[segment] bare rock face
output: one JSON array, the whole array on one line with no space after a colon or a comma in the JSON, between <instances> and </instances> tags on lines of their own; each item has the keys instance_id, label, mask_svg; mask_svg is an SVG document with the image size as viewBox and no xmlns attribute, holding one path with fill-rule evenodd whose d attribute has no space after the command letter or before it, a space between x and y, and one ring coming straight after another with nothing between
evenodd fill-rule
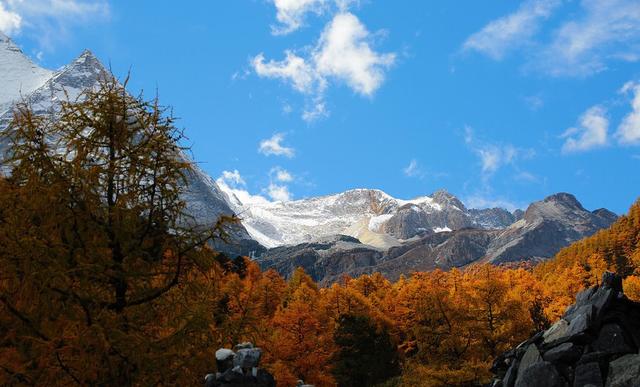
<instances>
[{"instance_id":1,"label":"bare rock face","mask_svg":"<svg viewBox=\"0 0 640 387\"><path fill-rule=\"evenodd\" d=\"M256 260L263 269L273 268L283 275L288 278L297 267L301 267L316 281L323 283L329 283L339 279L344 274L356 272L364 268L373 268L383 255L383 251L370 246L362 244L355 238L343 235L322 238L315 242L305 243L294 246L284 246L271 249L264 255Z\"/></svg>"},{"instance_id":2,"label":"bare rock face","mask_svg":"<svg viewBox=\"0 0 640 387\"><path fill-rule=\"evenodd\" d=\"M489 223L485 223L486 228L468 227L435 233L431 230L430 217L447 216L448 222L456 217L448 212L457 212L463 215L460 225L471 222L469 214L474 214L473 210L469 211L453 196L444 192L434 194L429 206L438 205L442 210L427 216L424 211L416 209L417 204L408 204L398 210L382 227L392 227L396 235L407 236L417 232L421 233L395 246L383 249L360 243L357 239L344 236L322 238L318 241L270 249L256 259L263 268L274 268L285 276L290 275L297 266L303 267L316 281L329 284L343 274L356 275L379 272L392 280L410 272L461 267L476 262L489 262L497 264L520 261L540 261L554 256L560 249L601 229L609 226L616 220L616 215L606 210L589 211L583 208L573 195L560 193L531 204L518 221L505 228L489 228ZM508 221L516 216L503 210L489 209L484 211L484 222L496 217Z\"/></svg>"},{"instance_id":3,"label":"bare rock face","mask_svg":"<svg viewBox=\"0 0 640 387\"><path fill-rule=\"evenodd\" d=\"M491 386L511 387L516 386L603 386L609 387L640 386L640 356L638 352L640 345L640 304L627 299L622 290L622 278L610 272L605 272L601 286L584 290L577 295L575 304L570 306L560 320L548 329L535 335L515 348L504 353L494 361L492 372L497 376Z\"/></svg>"},{"instance_id":4,"label":"bare rock face","mask_svg":"<svg viewBox=\"0 0 640 387\"><path fill-rule=\"evenodd\" d=\"M583 208L573 195L565 193L559 193L548 197L541 201L535 202L528 207L521 219L503 230L495 239L489 247L484 260L488 262L499 263L528 260L541 260L555 255L559 250L573 242L593 234L600 229L608 227L618 218L608 210L598 210L591 212Z\"/></svg>"}]
</instances>

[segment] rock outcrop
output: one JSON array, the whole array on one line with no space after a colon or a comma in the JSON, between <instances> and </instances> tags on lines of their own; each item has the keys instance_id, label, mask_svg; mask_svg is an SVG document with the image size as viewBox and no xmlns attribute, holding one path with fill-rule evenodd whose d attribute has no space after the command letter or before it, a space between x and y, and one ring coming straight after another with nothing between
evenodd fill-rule
<instances>
[{"instance_id":1,"label":"rock outcrop","mask_svg":"<svg viewBox=\"0 0 640 387\"><path fill-rule=\"evenodd\" d=\"M637 351L640 347L640 304L629 300L622 292L622 277L607 271L603 277L601 286L587 289L579 293L576 298L576 303L568 307L562 318L545 331L540 332L511 350L506 352L495 360L492 371L497 377L491 385L495 387L556 387L573 386L640 387L640 355Z\"/></svg>"},{"instance_id":2,"label":"rock outcrop","mask_svg":"<svg viewBox=\"0 0 640 387\"><path fill-rule=\"evenodd\" d=\"M617 216L606 209L587 211L572 194L559 193L533 203L522 214L518 213L519 219L507 227L498 227L503 222L507 223L516 219L516 215L498 209L468 210L452 195L440 191L433 194L433 199L426 201L421 211L415 203L405 204L380 226L385 233L370 233L377 235L411 237L384 248L367 245L370 235L364 235L363 239L346 236L322 237L313 242L277 247L268 250L255 258L263 269L273 268L287 278L296 267L301 267L317 281L324 284L332 282L346 274L353 276L375 272L379 272L392 280L415 271L427 271L439 268L445 270L456 267L462 267L475 262L502 264L514 262L537 262L552 257L564 247L609 226L616 220ZM452 229L435 231L440 216L445 216ZM437 206L441 211L425 212Z\"/></svg>"},{"instance_id":3,"label":"rock outcrop","mask_svg":"<svg viewBox=\"0 0 640 387\"><path fill-rule=\"evenodd\" d=\"M261 349L254 347L252 343L247 342L235 346L234 350L223 348L216 351L216 358L217 372L214 374L208 374L205 378L205 387L276 387L275 378L267 371L259 367L259 363L262 353Z\"/></svg>"}]
</instances>

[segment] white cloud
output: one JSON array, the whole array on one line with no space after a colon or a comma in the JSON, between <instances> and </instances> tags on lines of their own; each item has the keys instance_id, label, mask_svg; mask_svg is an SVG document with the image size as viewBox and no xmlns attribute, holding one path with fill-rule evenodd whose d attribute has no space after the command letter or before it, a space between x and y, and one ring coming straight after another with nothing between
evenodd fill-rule
<instances>
[{"instance_id":1,"label":"white cloud","mask_svg":"<svg viewBox=\"0 0 640 387\"><path fill-rule=\"evenodd\" d=\"M273 201L287 201L292 200L293 196L287 184L294 180L294 176L288 171L280 167L272 167L268 173L269 179L269 185L261 189L261 194L251 194L246 188L246 182L237 169L230 171L226 170L215 180L220 189L227 194L231 207L235 210L240 210L252 205L266 205Z\"/></svg>"},{"instance_id":2,"label":"white cloud","mask_svg":"<svg viewBox=\"0 0 640 387\"><path fill-rule=\"evenodd\" d=\"M0 31L10 35L16 33L21 30L22 22L22 17L17 13L7 9L4 3L0 1Z\"/></svg>"},{"instance_id":3,"label":"white cloud","mask_svg":"<svg viewBox=\"0 0 640 387\"><path fill-rule=\"evenodd\" d=\"M110 9L108 0L0 0L0 29L7 33L15 34L28 30L37 37L41 45L50 48L56 40L66 38L70 33L67 29L74 25L93 23L109 17Z\"/></svg>"},{"instance_id":4,"label":"white cloud","mask_svg":"<svg viewBox=\"0 0 640 387\"><path fill-rule=\"evenodd\" d=\"M267 139L261 141L259 145L258 151L263 154L268 156L270 155L285 156L291 158L294 156L295 152L293 148L287 147L281 144L284 139L284 133L275 133L271 138Z\"/></svg>"},{"instance_id":5,"label":"white cloud","mask_svg":"<svg viewBox=\"0 0 640 387\"><path fill-rule=\"evenodd\" d=\"M297 30L304 26L305 21L307 14L311 14L321 15L333 9L337 9L340 12L344 12L350 8L353 3L358 3L360 0L272 0L276 10L276 18L281 25L272 26L272 33L275 35L281 35L288 34Z\"/></svg>"},{"instance_id":6,"label":"white cloud","mask_svg":"<svg viewBox=\"0 0 640 387\"><path fill-rule=\"evenodd\" d=\"M276 17L280 24L279 26L272 26L272 33L277 35L290 33L300 28L304 23L306 14L311 13L320 14L324 12L328 4L328 0L272 0L277 11Z\"/></svg>"},{"instance_id":7,"label":"white cloud","mask_svg":"<svg viewBox=\"0 0 640 387\"><path fill-rule=\"evenodd\" d=\"M314 68L306 62L306 60L287 50L285 53L286 57L284 60L280 61L269 60L267 63L262 53L253 58L252 63L253 67L258 75L263 77L280 79L291 84L294 89L303 93L311 93L317 89L321 90L323 88L321 79L318 76Z\"/></svg>"},{"instance_id":8,"label":"white cloud","mask_svg":"<svg viewBox=\"0 0 640 387\"><path fill-rule=\"evenodd\" d=\"M309 122L314 121L322 117L328 116L328 112L326 106L326 104L322 95L320 95L310 101L307 101L306 106L303 112L302 116L303 120Z\"/></svg>"},{"instance_id":9,"label":"white cloud","mask_svg":"<svg viewBox=\"0 0 640 387\"><path fill-rule=\"evenodd\" d=\"M621 93L632 93L633 97L631 103L632 111L627 114L623 119L616 132L615 136L620 144L640 144L640 83L628 82L621 88Z\"/></svg>"},{"instance_id":10,"label":"white cloud","mask_svg":"<svg viewBox=\"0 0 640 387\"><path fill-rule=\"evenodd\" d=\"M545 70L554 75L586 76L607 69L607 61L615 59L634 62L640 60L640 3L636 0L583 0L581 4L583 13L581 18L565 22L555 33L553 40L543 52L542 56L538 60L538 65Z\"/></svg>"},{"instance_id":11,"label":"white cloud","mask_svg":"<svg viewBox=\"0 0 640 387\"><path fill-rule=\"evenodd\" d=\"M307 47L304 51L308 53L303 57L290 50L285 50L285 58L279 61L265 60L264 54L259 54L252 59L251 64L258 76L268 78L279 79L291 85L293 89L308 96L308 100L303 115L304 119L310 121L328 114L324 100L325 92L331 81L344 83L355 92L364 96L372 96L380 87L384 81L386 70L395 63L396 53L377 53L371 46L372 35L354 14L343 11L336 14L325 27L315 47Z\"/></svg>"},{"instance_id":12,"label":"white cloud","mask_svg":"<svg viewBox=\"0 0 640 387\"><path fill-rule=\"evenodd\" d=\"M500 60L510 51L520 50L525 56L525 68L537 70L555 76L574 76L583 77L605 70L611 61L640 62L640 3L636 0L583 0L579 3L577 12L573 12L556 27L551 27L549 33L541 34L541 27L559 5L572 3L560 0L529 0L524 2L516 12L492 21L481 30L470 36L463 45L463 49L478 51L496 60Z\"/></svg>"},{"instance_id":13,"label":"white cloud","mask_svg":"<svg viewBox=\"0 0 640 387\"><path fill-rule=\"evenodd\" d=\"M501 149L495 146L491 145L483 148L478 148L477 152L480 158L482 167L482 171L485 173L491 173L495 172L502 163Z\"/></svg>"},{"instance_id":14,"label":"white cloud","mask_svg":"<svg viewBox=\"0 0 640 387\"><path fill-rule=\"evenodd\" d=\"M384 70L393 64L395 60L395 53L379 54L372 50L367 40L370 38L370 33L354 14L346 12L336 15L325 29L320 38L319 44L313 55L316 71L323 77L334 77L345 82L355 91L363 95L370 96L379 88L384 79Z\"/></svg>"},{"instance_id":15,"label":"white cloud","mask_svg":"<svg viewBox=\"0 0 640 387\"><path fill-rule=\"evenodd\" d=\"M290 172L280 167L275 167L270 170L270 176L276 180L280 182L284 182L284 183L293 181L293 177Z\"/></svg>"},{"instance_id":16,"label":"white cloud","mask_svg":"<svg viewBox=\"0 0 640 387\"><path fill-rule=\"evenodd\" d=\"M593 106L581 115L579 119L579 126L567 129L560 137L566 138L562 148L562 153L570 153L581 152L605 146L608 141L608 131L609 121L606 115L606 110L600 106Z\"/></svg>"},{"instance_id":17,"label":"white cloud","mask_svg":"<svg viewBox=\"0 0 640 387\"><path fill-rule=\"evenodd\" d=\"M560 0L529 0L522 3L517 11L505 16L490 22L479 31L470 36L463 45L463 49L478 51L496 60L501 60L508 51L528 42L537 32L541 23L550 16L552 12L561 2Z\"/></svg>"},{"instance_id":18,"label":"white cloud","mask_svg":"<svg viewBox=\"0 0 640 387\"><path fill-rule=\"evenodd\" d=\"M423 173L416 159L412 159L408 165L404 168L403 169L403 174L408 177L420 177L424 174Z\"/></svg>"},{"instance_id":19,"label":"white cloud","mask_svg":"<svg viewBox=\"0 0 640 387\"><path fill-rule=\"evenodd\" d=\"M267 193L272 200L277 201L291 201L292 195L289 190L287 186L271 183L266 190Z\"/></svg>"},{"instance_id":20,"label":"white cloud","mask_svg":"<svg viewBox=\"0 0 640 387\"><path fill-rule=\"evenodd\" d=\"M222 179L227 185L236 186L244 186L247 184L246 183L242 177L237 169L236 169L232 171L226 171L228 170L223 171L221 176L218 180Z\"/></svg>"},{"instance_id":21,"label":"white cloud","mask_svg":"<svg viewBox=\"0 0 640 387\"><path fill-rule=\"evenodd\" d=\"M244 188L240 188L239 185L245 186L245 182L240 175L237 169L233 171L223 171L221 176L215 180L220 189L228 195L231 207L237 210L252 204L265 204L270 203L268 199L260 195L252 195Z\"/></svg>"}]
</instances>

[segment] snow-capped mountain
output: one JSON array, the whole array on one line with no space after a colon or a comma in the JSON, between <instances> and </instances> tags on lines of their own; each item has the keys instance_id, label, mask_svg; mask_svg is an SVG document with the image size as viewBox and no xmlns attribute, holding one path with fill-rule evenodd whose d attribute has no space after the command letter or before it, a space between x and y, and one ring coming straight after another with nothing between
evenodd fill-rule
<instances>
[{"instance_id":1,"label":"snow-capped mountain","mask_svg":"<svg viewBox=\"0 0 640 387\"><path fill-rule=\"evenodd\" d=\"M13 104L23 100L28 101L36 113L41 114L55 113L56 102L68 98L74 101L84 90L96 87L102 76L109 72L103 65L90 51L86 50L68 65L57 71L42 68L29 59L8 37L0 32L0 129L4 129L11 122ZM188 176L188 185L184 194L187 210L197 223L204 226L213 224L223 214L230 215L234 213L226 202L226 197L213 180L194 163L194 172ZM230 243L217 246L229 254L252 255L264 249L251 238L242 225L230 226ZM0 151L3 155L6 144L0 143Z\"/></svg>"},{"instance_id":2,"label":"snow-capped mountain","mask_svg":"<svg viewBox=\"0 0 640 387\"><path fill-rule=\"evenodd\" d=\"M605 209L588 212L570 194L558 194L533 204L524 212L519 210L512 213L504 209L467 209L459 199L443 190L410 200L395 198L382 191L373 189L355 189L332 195L276 203L229 187L224 181L216 182L195 165L183 195L188 212L198 225L212 225L220 215L238 214L243 223L229 229L230 243L220 243L216 247L229 254L255 256L263 267L274 267L284 274L290 273L296 266L303 266L319 280L331 281L344 273L357 274L376 270L392 276L413 271L462 266L480 260L499 263L525 259L544 259L570 243L609 225L617 216ZM8 125L12 116L11 105L20 100L27 100L38 114L55 114L56 102L64 98L77 98L84 89L95 87L107 70L90 51L86 51L58 72L42 68L34 63L8 38L0 33L0 131ZM0 143L0 152L4 151L4 144Z\"/></svg>"},{"instance_id":3,"label":"snow-capped mountain","mask_svg":"<svg viewBox=\"0 0 640 387\"><path fill-rule=\"evenodd\" d=\"M28 95L41 86L53 76L53 71L42 68L38 66L25 56L19 48L13 44L9 38L0 31L0 115L10 108L12 103L24 96Z\"/></svg>"},{"instance_id":4,"label":"snow-capped mountain","mask_svg":"<svg viewBox=\"0 0 640 387\"><path fill-rule=\"evenodd\" d=\"M264 269L273 268L285 276L291 275L297 267L301 267L316 280L328 284L338 280L345 274L356 276L366 273L379 272L391 279L417 271L426 271L464 266L476 262L488 262L496 264L525 261L536 262L552 257L562 248L599 230L610 226L618 217L606 209L591 211L585 209L574 196L566 193L559 193L533 203L527 209L522 218L503 229L461 228L449 232L427 233L404 241L401 245L383 249L376 248L348 236L327 237L293 246L282 246L270 249L257 259Z\"/></svg>"},{"instance_id":5,"label":"snow-capped mountain","mask_svg":"<svg viewBox=\"0 0 640 387\"><path fill-rule=\"evenodd\" d=\"M366 244L380 248L386 248L399 245L405 241L422 234L434 233L469 227L492 229L503 229L515 221L515 216L504 209L469 210L454 196L444 191L438 191L429 196L424 196L409 200L397 199L380 190L372 189L355 189L332 195L284 202L272 202L251 196L243 195L243 191L231 189L224 184L219 185L226 192L229 205L241 218L243 223L252 237L266 247L272 247L310 242L319 238L340 234L354 237Z\"/></svg>"}]
</instances>

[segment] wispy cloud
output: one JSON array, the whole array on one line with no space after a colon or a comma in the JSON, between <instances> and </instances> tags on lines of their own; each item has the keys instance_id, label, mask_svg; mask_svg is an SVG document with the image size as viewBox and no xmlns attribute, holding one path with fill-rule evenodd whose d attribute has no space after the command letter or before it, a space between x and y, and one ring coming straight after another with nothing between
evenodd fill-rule
<instances>
[{"instance_id":1,"label":"wispy cloud","mask_svg":"<svg viewBox=\"0 0 640 387\"><path fill-rule=\"evenodd\" d=\"M617 130L615 136L619 143L627 145L640 144L640 83L634 82L628 82L623 87L620 92L624 94L631 94L632 96L631 106L632 110L624 117Z\"/></svg>"},{"instance_id":2,"label":"wispy cloud","mask_svg":"<svg viewBox=\"0 0 640 387\"><path fill-rule=\"evenodd\" d=\"M477 139L472 128L467 125L464 136L465 142L478 157L480 162L482 177L485 181L501 168L508 165L515 165L516 160L521 159L529 159L535 156L535 151L530 148L520 148L510 144L499 144L482 141Z\"/></svg>"},{"instance_id":3,"label":"wispy cloud","mask_svg":"<svg viewBox=\"0 0 640 387\"><path fill-rule=\"evenodd\" d=\"M539 95L531 95L523 98L526 105L531 111L537 111L543 107L544 106L544 102L543 98Z\"/></svg>"},{"instance_id":4,"label":"wispy cloud","mask_svg":"<svg viewBox=\"0 0 640 387\"><path fill-rule=\"evenodd\" d=\"M636 0L583 0L581 3L582 15L572 20L566 21L555 31L552 41L543 48L542 53L534 65L539 67L553 75L586 76L607 69L607 62L617 60L635 62L640 59L640 3Z\"/></svg>"},{"instance_id":5,"label":"wispy cloud","mask_svg":"<svg viewBox=\"0 0 640 387\"><path fill-rule=\"evenodd\" d=\"M42 48L51 49L59 39L64 39L70 35L70 26L84 25L107 19L110 15L110 8L107 0L0 0L0 29L8 34L19 34L26 31L30 32L39 41Z\"/></svg>"},{"instance_id":6,"label":"wispy cloud","mask_svg":"<svg viewBox=\"0 0 640 387\"><path fill-rule=\"evenodd\" d=\"M279 23L280 24L272 26L272 33L276 35L287 34L299 29L304 23L306 15L310 13L320 14L324 12L329 3L327 0L273 0L273 3L276 8L276 17Z\"/></svg>"},{"instance_id":7,"label":"wispy cloud","mask_svg":"<svg viewBox=\"0 0 640 387\"><path fill-rule=\"evenodd\" d=\"M258 152L268 156L270 155L283 156L290 158L294 157L295 151L293 148L282 145L285 135L282 133L276 133L270 138L262 140L259 145Z\"/></svg>"},{"instance_id":8,"label":"wispy cloud","mask_svg":"<svg viewBox=\"0 0 640 387\"><path fill-rule=\"evenodd\" d=\"M416 159L412 159L406 167L402 170L404 175L408 177L422 177L423 173Z\"/></svg>"},{"instance_id":9,"label":"wispy cloud","mask_svg":"<svg viewBox=\"0 0 640 387\"><path fill-rule=\"evenodd\" d=\"M359 95L370 97L380 88L385 79L385 71L395 63L396 53L380 53L373 49L374 36L355 15L346 10L350 1L337 1L339 10L325 27L316 43L298 51L286 50L284 59L278 60L268 59L261 53L252 58L251 65L258 76L266 78L278 79L288 84L296 91L305 95L307 99L303 115L304 120L311 121L329 114L324 99L327 88L333 83L343 83ZM287 2L294 9L310 9L324 5L324 1L310 1ZM279 15L282 8L277 6Z\"/></svg>"},{"instance_id":10,"label":"wispy cloud","mask_svg":"<svg viewBox=\"0 0 640 387\"><path fill-rule=\"evenodd\" d=\"M520 51L524 56L526 68L556 76L588 76L606 69L609 62L619 61L636 62L640 60L640 3L636 0L581 0L578 12L574 12L556 26L544 26L551 32L541 35L542 26L559 6L570 2L558 0L527 0L515 12L492 21L481 30L470 36L463 45L463 50L480 52L496 60L502 60L509 52Z\"/></svg>"},{"instance_id":11,"label":"wispy cloud","mask_svg":"<svg viewBox=\"0 0 640 387\"><path fill-rule=\"evenodd\" d=\"M479 31L470 36L463 45L463 49L477 51L486 55L496 60L501 60L507 52L528 43L535 35L538 31L541 23L551 15L552 11L561 4L560 0L529 0L522 3L516 11L508 15L499 18L489 23Z\"/></svg>"},{"instance_id":12,"label":"wispy cloud","mask_svg":"<svg viewBox=\"0 0 640 387\"><path fill-rule=\"evenodd\" d=\"M606 115L606 110L600 106L593 106L581 115L578 126L567 129L561 136L565 141L562 147L562 153L569 153L582 152L606 146L608 142L608 134L609 120Z\"/></svg>"},{"instance_id":13,"label":"wispy cloud","mask_svg":"<svg viewBox=\"0 0 640 387\"><path fill-rule=\"evenodd\" d=\"M288 34L297 30L304 26L307 15L310 14L321 15L331 11L339 11L344 12L352 5L360 0L272 0L276 10L276 18L280 24L271 26L273 35L281 35Z\"/></svg>"}]
</instances>

